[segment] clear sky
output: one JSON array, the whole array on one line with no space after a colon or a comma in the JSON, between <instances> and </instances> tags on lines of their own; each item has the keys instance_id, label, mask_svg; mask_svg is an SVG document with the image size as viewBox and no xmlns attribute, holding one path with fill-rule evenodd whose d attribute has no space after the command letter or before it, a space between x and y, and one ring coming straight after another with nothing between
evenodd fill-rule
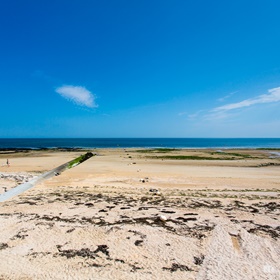
<instances>
[{"instance_id":1,"label":"clear sky","mask_svg":"<svg viewBox=\"0 0 280 280\"><path fill-rule=\"evenodd\" d=\"M103 0L0 0L0 82L1 88L0 137L280 137L280 1L262 0L216 0Z\"/></svg>"}]
</instances>

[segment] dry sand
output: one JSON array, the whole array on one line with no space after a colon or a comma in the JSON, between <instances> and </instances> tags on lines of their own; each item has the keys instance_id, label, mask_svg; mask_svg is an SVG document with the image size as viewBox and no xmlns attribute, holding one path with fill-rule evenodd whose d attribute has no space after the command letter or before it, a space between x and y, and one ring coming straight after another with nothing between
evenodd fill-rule
<instances>
[{"instance_id":1,"label":"dry sand","mask_svg":"<svg viewBox=\"0 0 280 280\"><path fill-rule=\"evenodd\" d=\"M218 158L230 156L218 154L210 150L171 151L167 153L139 153L132 149L94 150L97 155L78 166L46 181L22 194L1 204L0 221L1 230L0 239L0 279L280 279L280 225L279 221L280 203L280 158L271 158L269 153L264 151L225 151L229 153L249 154L253 157L233 156L235 160L178 160L154 157L181 155L209 156ZM17 185L41 173L52 169L80 155L81 152L38 151L34 152L9 154L11 166L0 166L0 193ZM4 164L7 155L1 153L0 159ZM163 216L168 220L162 222ZM150 192L155 189L159 192Z\"/></svg>"}]
</instances>

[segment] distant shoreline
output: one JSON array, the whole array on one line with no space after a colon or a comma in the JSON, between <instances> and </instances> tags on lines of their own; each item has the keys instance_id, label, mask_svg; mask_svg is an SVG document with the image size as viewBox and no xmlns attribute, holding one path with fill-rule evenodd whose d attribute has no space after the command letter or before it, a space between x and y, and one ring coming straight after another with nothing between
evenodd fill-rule
<instances>
[{"instance_id":1,"label":"distant shoreline","mask_svg":"<svg viewBox=\"0 0 280 280\"><path fill-rule=\"evenodd\" d=\"M266 149L280 149L280 138L38 138L34 139L30 138L13 138L8 139L0 138L0 150L60 150L75 150L73 151L99 148L97 149L114 149L121 148L125 149L132 148L146 148L144 149L153 148L194 149L257 149L261 148Z\"/></svg>"},{"instance_id":2,"label":"distant shoreline","mask_svg":"<svg viewBox=\"0 0 280 280\"><path fill-rule=\"evenodd\" d=\"M45 151L72 152L80 152L78 151L84 152L88 150L102 149L109 150L125 149L129 150L136 149L159 150L158 151L166 149L167 148L161 147L87 147L89 148L83 147L58 147L30 148L26 148L11 147L7 148L0 148L0 154L5 154L26 153L32 151ZM252 150L275 151L279 151L280 147L270 148L272 147L261 147L257 148L253 147L198 147L200 148L192 147L185 147L181 148L173 147L168 147L168 149L171 149L179 151L180 150L235 150Z\"/></svg>"}]
</instances>

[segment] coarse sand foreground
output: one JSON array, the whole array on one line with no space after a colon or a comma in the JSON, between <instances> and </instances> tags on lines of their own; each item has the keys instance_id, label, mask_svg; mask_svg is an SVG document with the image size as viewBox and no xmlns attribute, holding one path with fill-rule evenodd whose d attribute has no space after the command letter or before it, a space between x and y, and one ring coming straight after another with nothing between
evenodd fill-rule
<instances>
[{"instance_id":1,"label":"coarse sand foreground","mask_svg":"<svg viewBox=\"0 0 280 280\"><path fill-rule=\"evenodd\" d=\"M93 150L97 155L78 166L46 181L10 200L1 203L0 220L0 279L280 279L280 225L279 221L280 203L280 158L272 158L270 152L253 150L227 151L221 154L211 150L139 151L135 149L107 149L105 150ZM57 151L34 151L9 153L10 166L0 166L0 193L79 156L84 151ZM0 158L4 163L7 155L3 153Z\"/></svg>"}]
</instances>

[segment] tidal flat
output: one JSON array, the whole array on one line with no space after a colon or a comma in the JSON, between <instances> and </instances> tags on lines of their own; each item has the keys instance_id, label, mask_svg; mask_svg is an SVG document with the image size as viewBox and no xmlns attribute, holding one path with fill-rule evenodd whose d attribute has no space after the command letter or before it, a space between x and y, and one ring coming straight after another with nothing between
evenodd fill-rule
<instances>
[{"instance_id":1,"label":"tidal flat","mask_svg":"<svg viewBox=\"0 0 280 280\"><path fill-rule=\"evenodd\" d=\"M1 204L0 219L1 228L0 243L0 256L5 262L0 263L0 279L91 279L278 279L280 274L279 258L280 254L280 159L271 155L272 150L258 150L168 149L94 149L96 156L77 166L41 183L37 186ZM17 151L0 154L0 161L5 162L7 155L10 160L10 167L4 165L0 167L0 191L3 192L44 172L50 170L83 154L84 150L46 150Z\"/></svg>"}]
</instances>

